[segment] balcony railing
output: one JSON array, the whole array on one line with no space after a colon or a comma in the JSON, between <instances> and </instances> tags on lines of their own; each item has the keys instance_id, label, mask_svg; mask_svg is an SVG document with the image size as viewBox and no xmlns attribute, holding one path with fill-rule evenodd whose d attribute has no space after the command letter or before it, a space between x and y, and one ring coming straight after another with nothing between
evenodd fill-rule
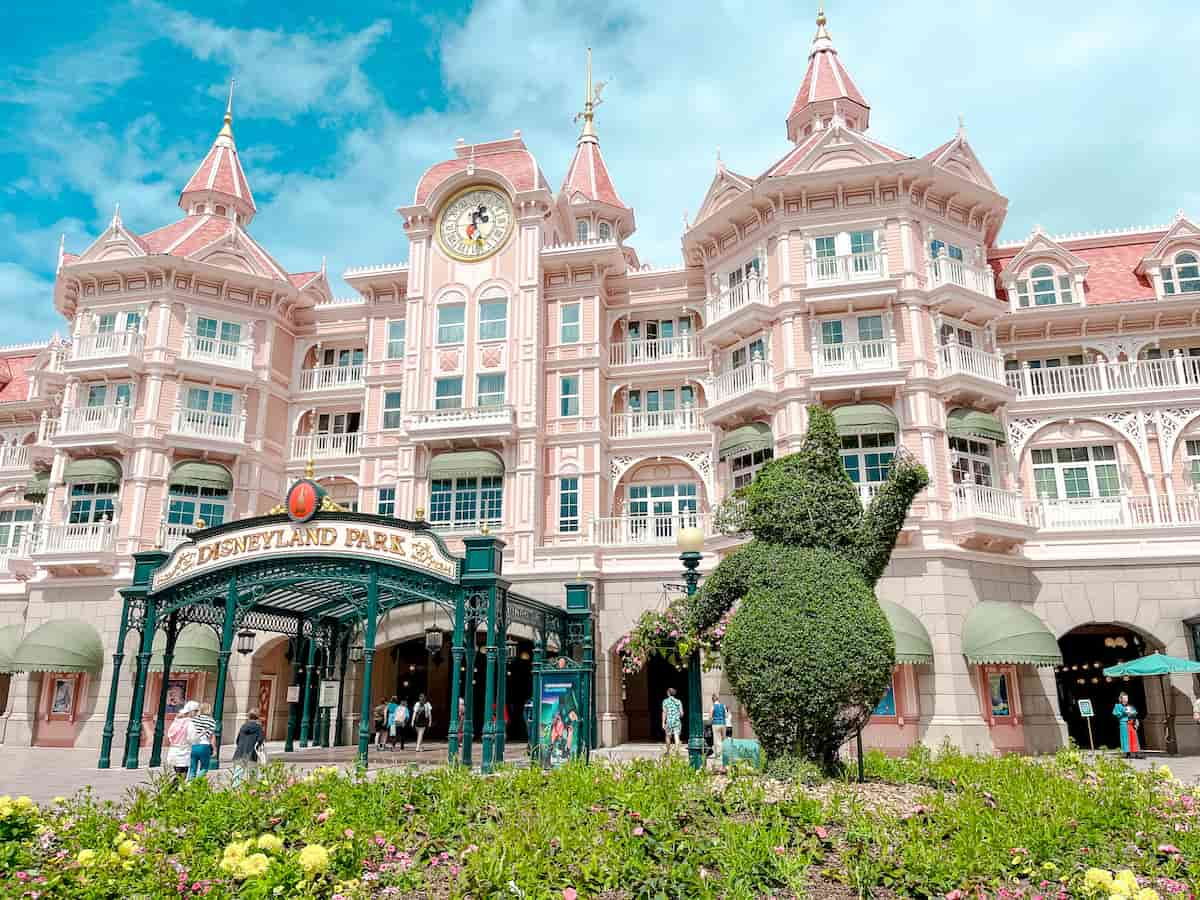
<instances>
[{"instance_id":1,"label":"balcony railing","mask_svg":"<svg viewBox=\"0 0 1200 900\"><path fill-rule=\"evenodd\" d=\"M241 443L244 439L246 418L244 409L240 414L221 413L183 408L176 410L173 417L171 430L174 434L211 440Z\"/></svg>"},{"instance_id":2,"label":"balcony railing","mask_svg":"<svg viewBox=\"0 0 1200 900\"><path fill-rule=\"evenodd\" d=\"M943 255L930 260L928 269L930 289L947 285L955 285L995 299L995 284L994 273L990 268L973 266L963 261Z\"/></svg>"},{"instance_id":3,"label":"balcony railing","mask_svg":"<svg viewBox=\"0 0 1200 900\"><path fill-rule=\"evenodd\" d=\"M752 276L737 284L723 288L717 296L708 300L706 322L710 325L753 303L768 303L767 281L759 276Z\"/></svg>"},{"instance_id":4,"label":"balcony railing","mask_svg":"<svg viewBox=\"0 0 1200 900\"><path fill-rule=\"evenodd\" d=\"M834 284L888 278L887 254L881 250L840 256L818 257L809 260L807 270L809 284Z\"/></svg>"},{"instance_id":5,"label":"balcony railing","mask_svg":"<svg viewBox=\"0 0 1200 900\"><path fill-rule=\"evenodd\" d=\"M441 427L486 426L507 426L513 422L513 407L504 405L494 406L471 407L422 411L414 414L411 427L419 429L433 429Z\"/></svg>"},{"instance_id":6,"label":"balcony railing","mask_svg":"<svg viewBox=\"0 0 1200 900\"><path fill-rule=\"evenodd\" d=\"M163 527L163 549L167 552L171 551L180 544L189 539L191 532L195 530L196 525L168 524Z\"/></svg>"},{"instance_id":7,"label":"balcony railing","mask_svg":"<svg viewBox=\"0 0 1200 900\"><path fill-rule=\"evenodd\" d=\"M360 387L364 384L364 365L349 365L345 366L331 365L302 370L300 377L300 391L316 391L337 390Z\"/></svg>"},{"instance_id":8,"label":"balcony railing","mask_svg":"<svg viewBox=\"0 0 1200 900\"><path fill-rule=\"evenodd\" d=\"M864 482L855 485L858 491L860 499L864 507L868 506L882 487L885 482Z\"/></svg>"},{"instance_id":9,"label":"balcony railing","mask_svg":"<svg viewBox=\"0 0 1200 900\"><path fill-rule=\"evenodd\" d=\"M40 554L95 553L104 553L112 551L116 532L116 524L112 522L47 525L39 526L34 545L34 552Z\"/></svg>"},{"instance_id":10,"label":"balcony railing","mask_svg":"<svg viewBox=\"0 0 1200 900\"><path fill-rule=\"evenodd\" d=\"M730 370L713 377L709 383L708 392L710 404L726 401L759 388L770 388L773 384L772 374L766 361L759 359L739 368Z\"/></svg>"},{"instance_id":11,"label":"balcony railing","mask_svg":"<svg viewBox=\"0 0 1200 900\"><path fill-rule=\"evenodd\" d=\"M7 445L0 448L0 470L24 469L30 465L30 447L26 445Z\"/></svg>"},{"instance_id":12,"label":"balcony railing","mask_svg":"<svg viewBox=\"0 0 1200 900\"><path fill-rule=\"evenodd\" d=\"M938 347L939 376L946 377L957 375L966 375L1001 385L1006 383L1002 357L997 354L956 343L951 343Z\"/></svg>"},{"instance_id":13,"label":"balcony railing","mask_svg":"<svg viewBox=\"0 0 1200 900\"><path fill-rule=\"evenodd\" d=\"M833 344L818 344L814 350L814 375L833 374L866 370L883 370L896 368L896 348L895 341L889 337L877 340L858 341Z\"/></svg>"},{"instance_id":14,"label":"balcony railing","mask_svg":"<svg viewBox=\"0 0 1200 900\"><path fill-rule=\"evenodd\" d=\"M591 537L592 543L601 546L675 546L677 532L684 527L699 527L706 536L711 536L709 515L701 513L684 513L668 515L632 515L612 517L599 517L592 520Z\"/></svg>"},{"instance_id":15,"label":"balcony railing","mask_svg":"<svg viewBox=\"0 0 1200 900\"><path fill-rule=\"evenodd\" d=\"M970 518L981 518L1022 525L1026 523L1024 499L1019 493L976 484L955 484L953 488L953 510L955 519Z\"/></svg>"},{"instance_id":16,"label":"balcony railing","mask_svg":"<svg viewBox=\"0 0 1200 900\"><path fill-rule=\"evenodd\" d=\"M624 438L659 435L701 433L706 431L702 410L693 408L671 410L616 413L612 415L610 425L611 438Z\"/></svg>"},{"instance_id":17,"label":"balcony railing","mask_svg":"<svg viewBox=\"0 0 1200 900\"><path fill-rule=\"evenodd\" d=\"M253 342L249 340L237 342L196 335L189 330L185 334L183 352L183 358L187 360L215 364L249 372L253 367L254 347Z\"/></svg>"},{"instance_id":18,"label":"balcony railing","mask_svg":"<svg viewBox=\"0 0 1200 900\"><path fill-rule=\"evenodd\" d=\"M112 406L85 406L66 409L59 418L55 435L59 437L81 435L119 433L128 434L131 429L132 416L130 407L123 404Z\"/></svg>"},{"instance_id":19,"label":"balcony railing","mask_svg":"<svg viewBox=\"0 0 1200 900\"><path fill-rule=\"evenodd\" d=\"M323 459L357 455L359 449L361 434L357 433L322 433L294 436L292 440L291 455L292 460Z\"/></svg>"},{"instance_id":20,"label":"balcony railing","mask_svg":"<svg viewBox=\"0 0 1200 900\"><path fill-rule=\"evenodd\" d=\"M610 350L610 364L614 366L645 364L669 361L701 360L704 355L699 337L695 335L682 335L674 337L649 340L629 340L611 345Z\"/></svg>"},{"instance_id":21,"label":"balcony railing","mask_svg":"<svg viewBox=\"0 0 1200 900\"><path fill-rule=\"evenodd\" d=\"M144 343L144 335L135 331L112 331L77 335L73 340L70 356L72 361L101 359L141 354Z\"/></svg>"},{"instance_id":22,"label":"balcony railing","mask_svg":"<svg viewBox=\"0 0 1200 900\"><path fill-rule=\"evenodd\" d=\"M1166 358L1131 361L1107 362L1048 368L1024 368L1006 372L1007 383L1017 391L1018 398L1099 396L1120 393L1152 392L1200 386L1200 358L1176 354Z\"/></svg>"},{"instance_id":23,"label":"balcony railing","mask_svg":"<svg viewBox=\"0 0 1200 900\"><path fill-rule=\"evenodd\" d=\"M485 526L490 531L495 531L501 528L503 524L502 517L488 517L464 519L429 523L432 530L438 533L451 533L474 534L480 534Z\"/></svg>"}]
</instances>

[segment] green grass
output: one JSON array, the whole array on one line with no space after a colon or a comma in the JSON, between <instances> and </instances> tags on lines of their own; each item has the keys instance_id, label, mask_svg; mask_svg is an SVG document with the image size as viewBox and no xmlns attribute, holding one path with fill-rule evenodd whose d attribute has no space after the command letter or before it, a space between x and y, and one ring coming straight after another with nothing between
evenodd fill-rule
<instances>
[{"instance_id":1,"label":"green grass","mask_svg":"<svg viewBox=\"0 0 1200 900\"><path fill-rule=\"evenodd\" d=\"M300 780L275 766L260 783L234 791L199 782L186 787L164 782L116 806L81 796L40 809L0 799L0 896L72 897L517 897L744 898L805 896L834 886L861 896L936 897L1040 897L1138 896L1127 890L1135 878L1144 896L1186 897L1200 879L1200 810L1181 786L1159 773L1137 773L1116 760L1090 765L1071 751L1046 760L975 758L949 752L894 760L874 755L867 760L868 787L838 783L815 794L803 785L782 786L745 771L720 784L679 762L506 771L487 779L461 770L382 774L369 780L324 771ZM892 785L913 785L894 809L863 801L896 790ZM1093 872L1093 891L1085 885L1088 869L1133 872L1115 885ZM273 834L282 841L244 847L237 842Z\"/></svg>"}]
</instances>

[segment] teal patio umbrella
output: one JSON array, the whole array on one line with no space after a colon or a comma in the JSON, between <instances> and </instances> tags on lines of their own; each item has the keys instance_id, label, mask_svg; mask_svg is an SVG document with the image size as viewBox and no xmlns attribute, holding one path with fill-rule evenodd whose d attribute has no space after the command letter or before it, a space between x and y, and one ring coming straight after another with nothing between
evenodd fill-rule
<instances>
[{"instance_id":1,"label":"teal patio umbrella","mask_svg":"<svg viewBox=\"0 0 1200 900\"><path fill-rule=\"evenodd\" d=\"M1103 669L1104 676L1111 677L1129 676L1134 677L1146 677L1159 676L1165 717L1165 742L1167 754L1177 755L1177 744L1172 717L1167 702L1165 686L1165 675L1180 673L1200 674L1200 662L1171 656L1156 652L1147 656Z\"/></svg>"}]
</instances>

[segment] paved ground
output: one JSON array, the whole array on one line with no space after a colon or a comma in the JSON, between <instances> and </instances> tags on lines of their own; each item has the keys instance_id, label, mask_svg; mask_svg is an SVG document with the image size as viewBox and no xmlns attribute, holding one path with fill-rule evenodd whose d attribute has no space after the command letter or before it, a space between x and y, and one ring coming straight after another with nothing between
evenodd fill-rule
<instances>
[{"instance_id":1,"label":"paved ground","mask_svg":"<svg viewBox=\"0 0 1200 900\"><path fill-rule=\"evenodd\" d=\"M0 795L28 796L42 803L58 796L67 796L87 788L101 800L121 800L131 788L145 784L159 774L159 770L114 768L102 771L96 768L97 750L53 749L0 746ZM282 759L302 772L323 765L354 766L354 748L298 750L291 754L282 753L282 743L267 745L273 759ZM446 744L430 744L420 755L412 750L371 752L370 769L375 770L408 766L432 767L443 764L446 758ZM1167 757L1150 753L1145 760L1130 760L1132 765L1145 769L1167 763L1176 777L1189 784L1200 784L1200 756ZM627 744L598 750L593 755L605 759L625 761L637 758L662 757L662 744ZM518 764L525 762L524 745L506 747L506 761ZM228 763L226 767L209 777L228 777Z\"/></svg>"}]
</instances>

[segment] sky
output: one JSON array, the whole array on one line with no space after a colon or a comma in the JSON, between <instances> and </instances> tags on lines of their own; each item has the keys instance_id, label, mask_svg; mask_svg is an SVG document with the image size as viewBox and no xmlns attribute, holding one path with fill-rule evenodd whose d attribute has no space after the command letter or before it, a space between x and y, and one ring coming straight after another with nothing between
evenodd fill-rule
<instances>
[{"instance_id":1,"label":"sky","mask_svg":"<svg viewBox=\"0 0 1200 900\"><path fill-rule=\"evenodd\" d=\"M608 82L595 121L617 191L636 211L638 231L630 240L644 263L679 265L682 218L696 214L720 158L734 171L755 177L789 148L784 121L805 71L816 6L789 0L610 0L599 4L555 0L452 0L448 2L159 2L67 3L41 0L8 9L0 40L0 227L9 237L0 248L0 302L3 342L41 339L67 326L53 310L52 287L60 233L70 251L81 252L108 223L118 202L125 225L142 233L178 219L178 192L206 153L221 123L228 80L236 78L234 132L259 211L249 230L290 272L314 269L327 258L335 295L353 293L338 276L347 267L407 260L408 248L396 207L409 202L422 171L453 154L454 140L491 141L519 129L553 187L560 186L579 130L571 120L582 104L585 47L593 47L595 78ZM1196 116L1195 85L1200 82L1200 21L1190 4L999 0L936 7L914 0L830 0L825 9L840 58L871 105L871 136L918 156L952 136L961 113L970 143L1010 204L1001 239L1021 239L1038 223L1051 233L1167 223L1179 209L1200 217L1200 116Z\"/></svg>"}]
</instances>

